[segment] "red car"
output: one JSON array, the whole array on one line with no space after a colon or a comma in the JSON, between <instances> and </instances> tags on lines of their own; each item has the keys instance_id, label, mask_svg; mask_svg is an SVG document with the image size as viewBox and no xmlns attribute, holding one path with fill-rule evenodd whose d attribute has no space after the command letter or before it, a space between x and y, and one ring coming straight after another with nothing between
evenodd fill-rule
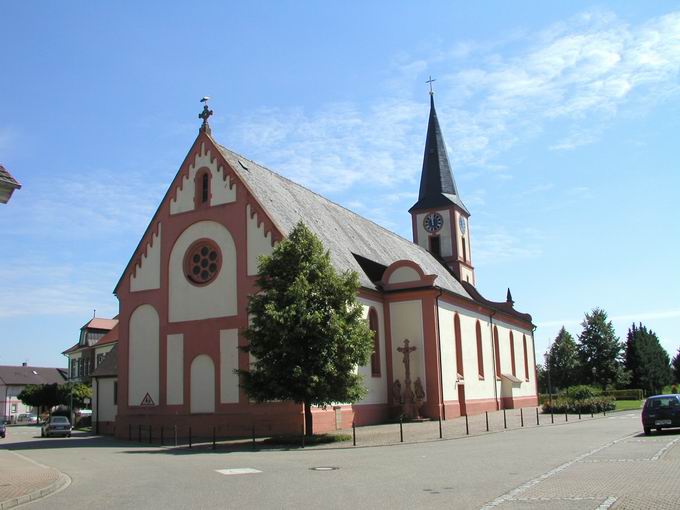
<instances>
[{"instance_id":1,"label":"red car","mask_svg":"<svg viewBox=\"0 0 680 510\"><path fill-rule=\"evenodd\" d=\"M658 432L664 428L680 427L680 395L670 394L672 395L660 395L647 398L642 411L642 424L645 435L650 435L652 427Z\"/></svg>"}]
</instances>

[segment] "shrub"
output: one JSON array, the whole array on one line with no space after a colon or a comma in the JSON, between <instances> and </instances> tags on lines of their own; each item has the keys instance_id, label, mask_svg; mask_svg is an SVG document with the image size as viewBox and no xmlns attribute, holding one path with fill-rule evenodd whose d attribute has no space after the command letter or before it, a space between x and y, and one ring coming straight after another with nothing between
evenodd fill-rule
<instances>
[{"instance_id":1,"label":"shrub","mask_svg":"<svg viewBox=\"0 0 680 510\"><path fill-rule=\"evenodd\" d=\"M579 413L597 413L605 411L610 411L614 410L616 406L614 398L605 396L596 396L579 400L576 400L560 397L554 400L551 407L550 402L545 402L542 407L544 413Z\"/></svg>"},{"instance_id":2,"label":"shrub","mask_svg":"<svg viewBox=\"0 0 680 510\"><path fill-rule=\"evenodd\" d=\"M641 400L644 398L642 389L624 389L622 390L608 390L604 392L604 395L613 397L617 400Z\"/></svg>"},{"instance_id":3,"label":"shrub","mask_svg":"<svg viewBox=\"0 0 680 510\"><path fill-rule=\"evenodd\" d=\"M563 396L570 400L582 400L592 398L601 395L602 391L599 389L592 386L586 385L578 385L574 386L570 386L563 392Z\"/></svg>"}]
</instances>

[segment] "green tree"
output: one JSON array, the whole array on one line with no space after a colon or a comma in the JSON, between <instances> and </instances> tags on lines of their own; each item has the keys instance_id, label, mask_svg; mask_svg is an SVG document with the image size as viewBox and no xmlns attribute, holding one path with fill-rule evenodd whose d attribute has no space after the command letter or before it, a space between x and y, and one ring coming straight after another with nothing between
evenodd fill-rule
<instances>
[{"instance_id":1,"label":"green tree","mask_svg":"<svg viewBox=\"0 0 680 510\"><path fill-rule=\"evenodd\" d=\"M576 343L571 334L562 327L546 355L546 370L550 372L550 381L553 391L556 389L564 389L579 382L580 374L579 360Z\"/></svg>"},{"instance_id":2,"label":"green tree","mask_svg":"<svg viewBox=\"0 0 680 510\"><path fill-rule=\"evenodd\" d=\"M621 383L625 380L625 374L620 359L622 346L605 311L596 307L590 314L586 313L585 318L582 324L583 329L579 337L577 348L583 383L598 385L603 388Z\"/></svg>"},{"instance_id":3,"label":"green tree","mask_svg":"<svg viewBox=\"0 0 680 510\"><path fill-rule=\"evenodd\" d=\"M677 384L680 383L680 347L672 360L673 381Z\"/></svg>"},{"instance_id":4,"label":"green tree","mask_svg":"<svg viewBox=\"0 0 680 510\"><path fill-rule=\"evenodd\" d=\"M52 407L65 403L58 384L53 384L31 385L26 385L19 394L18 397L23 403L29 406L38 408L39 412L45 409L49 412L51 412Z\"/></svg>"},{"instance_id":5,"label":"green tree","mask_svg":"<svg viewBox=\"0 0 680 510\"><path fill-rule=\"evenodd\" d=\"M70 406L71 402L73 403L73 408L81 408L88 407L84 400L87 399L91 402L92 394L92 387L86 384L69 382L60 386L61 397L63 401L62 404Z\"/></svg>"},{"instance_id":6,"label":"green tree","mask_svg":"<svg viewBox=\"0 0 680 510\"><path fill-rule=\"evenodd\" d=\"M271 256L261 258L257 282L260 292L250 297L248 308L252 323L244 333L250 344L241 349L252 354L254 359L249 371L237 371L241 376L241 384L249 396L257 401L287 400L304 405L306 435L313 434L311 405L325 406L335 402L357 402L367 393L355 368L367 363L373 348L373 338L356 298L359 283L357 274L353 272L337 273L331 264L329 252L324 251L321 241L300 221L287 238L277 245Z\"/></svg>"},{"instance_id":7,"label":"green tree","mask_svg":"<svg viewBox=\"0 0 680 510\"><path fill-rule=\"evenodd\" d=\"M672 377L669 356L660 343L656 334L641 324L637 328L634 323L628 331L625 350L625 367L631 374L630 387L644 389L650 395L661 393L664 386L671 383Z\"/></svg>"}]
</instances>

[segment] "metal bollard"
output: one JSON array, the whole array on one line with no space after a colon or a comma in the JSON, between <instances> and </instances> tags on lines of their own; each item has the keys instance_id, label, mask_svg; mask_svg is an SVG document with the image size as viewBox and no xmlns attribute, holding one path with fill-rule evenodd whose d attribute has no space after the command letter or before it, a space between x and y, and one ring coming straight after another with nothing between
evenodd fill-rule
<instances>
[{"instance_id":1,"label":"metal bollard","mask_svg":"<svg viewBox=\"0 0 680 510\"><path fill-rule=\"evenodd\" d=\"M591 409L591 418L594 418L594 412L592 406Z\"/></svg>"},{"instance_id":2,"label":"metal bollard","mask_svg":"<svg viewBox=\"0 0 680 510\"><path fill-rule=\"evenodd\" d=\"M443 438L442 429L442 423L441 414L438 419L439 423L439 438L441 439Z\"/></svg>"},{"instance_id":3,"label":"metal bollard","mask_svg":"<svg viewBox=\"0 0 680 510\"><path fill-rule=\"evenodd\" d=\"M191 450L192 446L192 430L190 425L189 427L189 447Z\"/></svg>"},{"instance_id":4,"label":"metal bollard","mask_svg":"<svg viewBox=\"0 0 680 510\"><path fill-rule=\"evenodd\" d=\"M536 422L537 426L540 426L539 411L537 407L536 409Z\"/></svg>"},{"instance_id":5,"label":"metal bollard","mask_svg":"<svg viewBox=\"0 0 680 510\"><path fill-rule=\"evenodd\" d=\"M354 420L352 423L353 445L354 446L356 446L356 428Z\"/></svg>"},{"instance_id":6,"label":"metal bollard","mask_svg":"<svg viewBox=\"0 0 680 510\"><path fill-rule=\"evenodd\" d=\"M301 447L304 448L305 448L305 430L304 423L301 428L302 432L301 441Z\"/></svg>"},{"instance_id":7,"label":"metal bollard","mask_svg":"<svg viewBox=\"0 0 680 510\"><path fill-rule=\"evenodd\" d=\"M404 417L400 416L400 424L399 422L400 430L400 442L403 443L403 418Z\"/></svg>"},{"instance_id":8,"label":"metal bollard","mask_svg":"<svg viewBox=\"0 0 680 510\"><path fill-rule=\"evenodd\" d=\"M507 429L507 422L506 415L506 411L507 410L503 409L504 428L505 429Z\"/></svg>"},{"instance_id":9,"label":"metal bollard","mask_svg":"<svg viewBox=\"0 0 680 510\"><path fill-rule=\"evenodd\" d=\"M524 427L523 410L523 408L520 408L521 427Z\"/></svg>"},{"instance_id":10,"label":"metal bollard","mask_svg":"<svg viewBox=\"0 0 680 510\"><path fill-rule=\"evenodd\" d=\"M255 430L255 426L253 423L252 428L252 446L254 450L256 447L256 439Z\"/></svg>"},{"instance_id":11,"label":"metal bollard","mask_svg":"<svg viewBox=\"0 0 680 510\"><path fill-rule=\"evenodd\" d=\"M216 448L216 432L215 427L213 427L212 432L212 449L215 450Z\"/></svg>"},{"instance_id":12,"label":"metal bollard","mask_svg":"<svg viewBox=\"0 0 680 510\"><path fill-rule=\"evenodd\" d=\"M489 426L488 411L485 411L486 430L486 432L489 432Z\"/></svg>"},{"instance_id":13,"label":"metal bollard","mask_svg":"<svg viewBox=\"0 0 680 510\"><path fill-rule=\"evenodd\" d=\"M568 411L565 410L565 422L568 422Z\"/></svg>"},{"instance_id":14,"label":"metal bollard","mask_svg":"<svg viewBox=\"0 0 680 510\"><path fill-rule=\"evenodd\" d=\"M581 409L579 406L578 415L578 419L581 420L582 418L581 413Z\"/></svg>"},{"instance_id":15,"label":"metal bollard","mask_svg":"<svg viewBox=\"0 0 680 510\"><path fill-rule=\"evenodd\" d=\"M174 428L174 445L176 448L178 444L177 437L177 426L175 423Z\"/></svg>"},{"instance_id":16,"label":"metal bollard","mask_svg":"<svg viewBox=\"0 0 680 510\"><path fill-rule=\"evenodd\" d=\"M554 411L551 405L551 423L554 424Z\"/></svg>"},{"instance_id":17,"label":"metal bollard","mask_svg":"<svg viewBox=\"0 0 680 510\"><path fill-rule=\"evenodd\" d=\"M466 433L466 435L469 435L469 427L468 416L466 413L465 417Z\"/></svg>"}]
</instances>

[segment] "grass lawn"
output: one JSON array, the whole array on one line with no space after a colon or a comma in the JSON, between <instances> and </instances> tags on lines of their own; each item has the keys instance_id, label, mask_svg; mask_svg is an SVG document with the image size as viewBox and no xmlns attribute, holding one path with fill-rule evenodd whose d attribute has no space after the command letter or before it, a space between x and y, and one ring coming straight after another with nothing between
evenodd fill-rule
<instances>
[{"instance_id":1,"label":"grass lawn","mask_svg":"<svg viewBox=\"0 0 680 510\"><path fill-rule=\"evenodd\" d=\"M616 406L616 411L620 411L640 409L642 405L643 401L641 400L618 400L615 402Z\"/></svg>"}]
</instances>

